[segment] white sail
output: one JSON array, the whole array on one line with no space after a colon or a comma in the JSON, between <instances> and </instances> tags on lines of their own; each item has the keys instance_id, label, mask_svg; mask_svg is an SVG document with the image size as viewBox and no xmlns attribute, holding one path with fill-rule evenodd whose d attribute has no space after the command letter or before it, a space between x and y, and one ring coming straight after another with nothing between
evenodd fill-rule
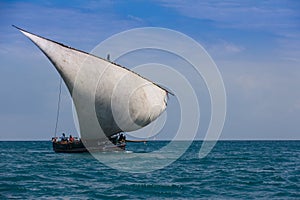
<instances>
[{"instance_id":1,"label":"white sail","mask_svg":"<svg viewBox=\"0 0 300 200\"><path fill-rule=\"evenodd\" d=\"M127 69L102 58L75 49L28 32L18 28L26 36L37 45L50 60L60 74L66 84L75 104L80 127L81 137L86 139L103 138L106 136L110 136L122 131L128 132L139 129L147 125L154 120L166 109L167 97L168 92L150 81Z\"/></svg>"}]
</instances>

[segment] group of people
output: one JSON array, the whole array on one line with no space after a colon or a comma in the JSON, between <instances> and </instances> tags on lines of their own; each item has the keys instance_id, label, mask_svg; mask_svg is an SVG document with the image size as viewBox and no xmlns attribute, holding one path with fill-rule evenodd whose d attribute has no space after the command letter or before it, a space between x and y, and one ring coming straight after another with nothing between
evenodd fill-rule
<instances>
[{"instance_id":1,"label":"group of people","mask_svg":"<svg viewBox=\"0 0 300 200\"><path fill-rule=\"evenodd\" d=\"M71 135L68 137L66 137L65 133L62 133L62 135L59 139L59 140L57 140L58 138L57 137L53 137L52 140L52 142L57 142L68 143L72 143L76 140L78 139L76 138L75 138ZM126 136L123 134L119 134L115 135L111 137L110 138L111 142L115 143L113 144L122 143L126 141Z\"/></svg>"},{"instance_id":2,"label":"group of people","mask_svg":"<svg viewBox=\"0 0 300 200\"><path fill-rule=\"evenodd\" d=\"M62 136L60 137L61 141L63 141L70 142L70 143L74 142L74 136L73 138L71 134L68 138L67 136L66 138L65 133L62 133Z\"/></svg>"},{"instance_id":3,"label":"group of people","mask_svg":"<svg viewBox=\"0 0 300 200\"><path fill-rule=\"evenodd\" d=\"M59 139L59 141L57 137L53 137L52 140L52 142L56 142L69 143L73 143L74 142L76 138L75 138L71 135L68 137L66 137L65 133L62 133L62 135Z\"/></svg>"},{"instance_id":4,"label":"group of people","mask_svg":"<svg viewBox=\"0 0 300 200\"><path fill-rule=\"evenodd\" d=\"M121 133L122 134L117 134L112 136L109 138L110 140L113 144L122 143L126 141L126 136L125 135Z\"/></svg>"}]
</instances>

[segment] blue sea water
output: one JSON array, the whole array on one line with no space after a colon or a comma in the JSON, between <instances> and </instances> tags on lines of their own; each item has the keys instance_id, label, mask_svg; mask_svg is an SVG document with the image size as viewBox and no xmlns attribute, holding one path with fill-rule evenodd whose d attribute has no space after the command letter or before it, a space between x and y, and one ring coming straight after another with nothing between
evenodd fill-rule
<instances>
[{"instance_id":1,"label":"blue sea water","mask_svg":"<svg viewBox=\"0 0 300 200\"><path fill-rule=\"evenodd\" d=\"M76 154L53 153L51 142L43 141L35 142L0 142L0 199L16 198L21 199L168 199L251 199L255 198L264 199L300 199L300 141L219 141L215 147L208 156L202 159L198 159L198 152L201 145L200 141L194 142L184 155L167 167L156 171L145 173L127 173L112 169L98 161L88 153ZM164 146L168 142L155 141L146 143L129 143L126 149L130 152L147 152L155 149L159 146Z\"/></svg>"}]
</instances>

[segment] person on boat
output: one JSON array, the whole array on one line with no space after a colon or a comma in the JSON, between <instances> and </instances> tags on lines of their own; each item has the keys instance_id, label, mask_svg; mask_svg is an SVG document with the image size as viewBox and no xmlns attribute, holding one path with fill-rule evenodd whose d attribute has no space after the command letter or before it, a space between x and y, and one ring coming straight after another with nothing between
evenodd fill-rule
<instances>
[{"instance_id":1,"label":"person on boat","mask_svg":"<svg viewBox=\"0 0 300 200\"><path fill-rule=\"evenodd\" d=\"M53 137L52 140L52 142L56 143L57 142L57 138L55 137Z\"/></svg>"},{"instance_id":2,"label":"person on boat","mask_svg":"<svg viewBox=\"0 0 300 200\"><path fill-rule=\"evenodd\" d=\"M110 137L110 141L114 144L116 144L118 141L118 135L114 135Z\"/></svg>"},{"instance_id":3,"label":"person on boat","mask_svg":"<svg viewBox=\"0 0 300 200\"><path fill-rule=\"evenodd\" d=\"M126 136L124 134L120 134L120 136L118 142L120 142L121 143L126 141Z\"/></svg>"},{"instance_id":4,"label":"person on boat","mask_svg":"<svg viewBox=\"0 0 300 200\"><path fill-rule=\"evenodd\" d=\"M74 139L71 134L69 137L69 142L72 143L74 142Z\"/></svg>"},{"instance_id":5,"label":"person on boat","mask_svg":"<svg viewBox=\"0 0 300 200\"><path fill-rule=\"evenodd\" d=\"M65 133L62 133L61 140L62 141L67 141L67 136L66 138Z\"/></svg>"}]
</instances>

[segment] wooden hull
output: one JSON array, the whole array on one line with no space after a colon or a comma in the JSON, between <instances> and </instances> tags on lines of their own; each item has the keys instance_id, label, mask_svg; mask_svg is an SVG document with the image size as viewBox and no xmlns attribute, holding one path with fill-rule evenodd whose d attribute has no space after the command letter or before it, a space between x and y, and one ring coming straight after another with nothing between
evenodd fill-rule
<instances>
[{"instance_id":1,"label":"wooden hull","mask_svg":"<svg viewBox=\"0 0 300 200\"><path fill-rule=\"evenodd\" d=\"M115 144L104 145L106 146L100 146L90 147L87 149L82 142L76 142L72 143L66 142L52 142L53 148L53 150L57 153L82 153L91 151L94 152L98 152L117 151L121 151L125 150L126 144L127 143L122 143L114 145Z\"/></svg>"}]
</instances>

